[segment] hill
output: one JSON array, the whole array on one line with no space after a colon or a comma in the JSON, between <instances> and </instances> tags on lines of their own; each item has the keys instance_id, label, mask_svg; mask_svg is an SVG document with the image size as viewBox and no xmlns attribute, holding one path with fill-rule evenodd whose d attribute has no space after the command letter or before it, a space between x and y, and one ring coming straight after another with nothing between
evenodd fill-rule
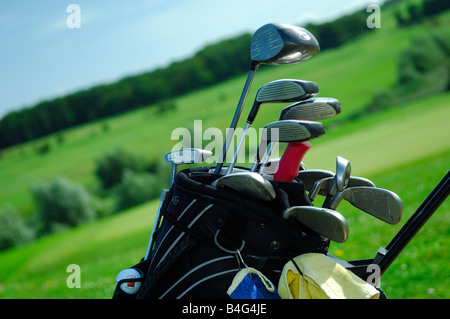
<instances>
[{"instance_id":1,"label":"hill","mask_svg":"<svg viewBox=\"0 0 450 319\"><path fill-rule=\"evenodd\" d=\"M389 189L399 194L404 203L405 213L401 224L391 227L347 206L340 206L340 210L349 221L351 236L346 244L331 246L331 253L345 259L373 257L378 248L385 245L448 170L450 159L450 140L448 136L449 92L434 93L378 112L355 118L378 91L392 89L397 83L399 58L417 34L426 34L437 28L448 29L448 14L444 14L442 20L427 21L404 28L396 27L395 10L383 10L382 28L339 47L322 52L307 62L292 66L262 67L256 75L248 100L253 99L259 87L273 80L283 78L298 78L317 82L321 91L320 95L338 98L341 102L343 110L339 116L324 122L328 132L322 137L312 142L313 146L305 159L307 167L334 170L335 157L339 154L352 162L352 175L363 176L372 179L378 187ZM0 161L0 204L9 203L18 208L22 215L33 215L35 208L29 185L36 180L48 180L59 175L66 176L92 191L99 190L99 183L93 174L96 159L112 149L123 147L158 160L179 141L171 139L171 132L178 127L192 127L194 120L202 119L203 130L210 127L226 128L229 124L246 76L239 76L215 85L173 99L177 109L161 113L153 105L86 124L34 141L12 147L3 152ZM107 298L111 296L116 274L123 268L135 264L141 257L145 250L157 205L155 201L37 241L28 245L0 252L0 296L6 298ZM448 298L447 269L448 261L448 213L450 208L448 200L431 219L389 271L381 283L390 298ZM67 266L74 263L82 267L82 289L67 289ZM280 108L275 106L263 108L253 126L258 128L277 119ZM39 152L39 145L49 144L47 152ZM244 115L238 126L242 127L245 119Z\"/></svg>"}]
</instances>

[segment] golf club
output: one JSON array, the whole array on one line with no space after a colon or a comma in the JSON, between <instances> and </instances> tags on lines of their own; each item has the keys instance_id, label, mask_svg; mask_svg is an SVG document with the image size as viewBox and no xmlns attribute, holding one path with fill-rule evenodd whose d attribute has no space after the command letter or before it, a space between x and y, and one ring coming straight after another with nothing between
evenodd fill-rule
<instances>
[{"instance_id":1,"label":"golf club","mask_svg":"<svg viewBox=\"0 0 450 319\"><path fill-rule=\"evenodd\" d=\"M280 115L280 119L286 120L290 119L301 120L307 120L314 121L328 119L340 114L342 109L340 103L337 99L325 97L320 97L318 98L312 98L298 102L287 107L283 109Z\"/></svg>"},{"instance_id":2,"label":"golf club","mask_svg":"<svg viewBox=\"0 0 450 319\"><path fill-rule=\"evenodd\" d=\"M341 112L341 105L337 99L329 98L313 98L298 102L283 109L280 115L280 119L286 120L290 119L303 120L324 120L335 116ZM291 181L298 175L299 167L303 158L307 151L311 148L311 144L306 142L301 142L299 143L290 143L283 154L281 161L283 162L274 176L274 180Z\"/></svg>"},{"instance_id":3,"label":"golf club","mask_svg":"<svg viewBox=\"0 0 450 319\"><path fill-rule=\"evenodd\" d=\"M310 201L314 201L318 194L325 196L327 195L326 191L327 191L334 179L334 175L332 172L332 176L326 177L318 180L314 183L310 189L308 194ZM368 179L361 177L354 176L350 176L350 179L348 183L347 187L375 187L374 183ZM308 188L304 187L308 190Z\"/></svg>"},{"instance_id":4,"label":"golf club","mask_svg":"<svg viewBox=\"0 0 450 319\"><path fill-rule=\"evenodd\" d=\"M389 224L395 225L402 219L403 205L399 196L393 192L384 189L371 187L349 187L341 191L338 191L331 202L329 206L330 209L335 209L343 199L349 202L354 206L371 215Z\"/></svg>"},{"instance_id":5,"label":"golf club","mask_svg":"<svg viewBox=\"0 0 450 319\"><path fill-rule=\"evenodd\" d=\"M171 163L170 188L173 185L176 174L176 169L177 165L183 164L187 164L200 163L204 161L212 156L212 152L207 150L200 149L194 148L188 148L174 151L165 154L164 158L167 163ZM161 220L161 208L162 204L166 197L169 190L167 189L163 189L160 196L160 200L157 212L146 252L144 259L145 260L148 258L154 242L154 235L156 231L159 227Z\"/></svg>"},{"instance_id":6,"label":"golf club","mask_svg":"<svg viewBox=\"0 0 450 319\"><path fill-rule=\"evenodd\" d=\"M172 186L174 179L176 175L176 171L177 165L186 164L201 163L212 156L212 152L208 150L201 149L195 148L186 148L179 150L175 151L165 154L165 161L172 164L171 171L170 186Z\"/></svg>"},{"instance_id":7,"label":"golf club","mask_svg":"<svg viewBox=\"0 0 450 319\"><path fill-rule=\"evenodd\" d=\"M276 24L270 23L259 28L254 34L251 41L251 66L239 101L230 126L223 148L222 153L215 168L215 174L219 174L222 168L232 139L251 85L256 71L261 63L276 65L298 63L307 60L320 51L319 44L314 36L307 30L303 28L284 24Z\"/></svg>"},{"instance_id":8,"label":"golf club","mask_svg":"<svg viewBox=\"0 0 450 319\"><path fill-rule=\"evenodd\" d=\"M335 195L337 191L341 191L346 188L348 183L350 179L351 171L351 166L349 161L342 157L337 156L336 161L336 173L333 179L328 188L326 198L322 206L328 208L333 196Z\"/></svg>"},{"instance_id":9,"label":"golf club","mask_svg":"<svg viewBox=\"0 0 450 319\"><path fill-rule=\"evenodd\" d=\"M268 83L259 89L256 95L254 103L248 116L244 130L239 140L236 148L227 170L226 174L231 173L233 169L240 151L250 128L260 108L263 103L277 103L297 101L307 99L316 95L319 91L316 82L286 79L284 80L279 80Z\"/></svg>"},{"instance_id":10,"label":"golf club","mask_svg":"<svg viewBox=\"0 0 450 319\"><path fill-rule=\"evenodd\" d=\"M288 219L292 217L317 233L337 243L343 243L348 239L349 231L349 227L347 221L341 214L336 211L329 209L311 206L296 206L286 209L283 213L283 218Z\"/></svg>"},{"instance_id":11,"label":"golf club","mask_svg":"<svg viewBox=\"0 0 450 319\"><path fill-rule=\"evenodd\" d=\"M262 169L268 161L273 148L273 143L278 142L293 142L308 141L316 138L324 134L325 130L322 123L318 122L289 120L283 120L268 124L264 128L260 144L257 151L254 162L250 168L251 172L255 172L257 168L261 161L261 163L259 169L262 173ZM260 159L260 154L264 154L262 161ZM270 142L271 147L267 148Z\"/></svg>"},{"instance_id":12,"label":"golf club","mask_svg":"<svg viewBox=\"0 0 450 319\"><path fill-rule=\"evenodd\" d=\"M308 169L306 170L300 170L298 173L297 177L301 180L305 187L306 191L310 192L314 185L317 181L326 178L333 177L334 173L328 170L318 169Z\"/></svg>"},{"instance_id":13,"label":"golf club","mask_svg":"<svg viewBox=\"0 0 450 319\"><path fill-rule=\"evenodd\" d=\"M255 172L238 172L240 173L231 174L223 176L214 181L211 185L217 188L223 187L227 187L232 189L242 194L246 195L265 201L271 201L275 198L276 194L274 189L271 183L263 178L261 175Z\"/></svg>"}]
</instances>

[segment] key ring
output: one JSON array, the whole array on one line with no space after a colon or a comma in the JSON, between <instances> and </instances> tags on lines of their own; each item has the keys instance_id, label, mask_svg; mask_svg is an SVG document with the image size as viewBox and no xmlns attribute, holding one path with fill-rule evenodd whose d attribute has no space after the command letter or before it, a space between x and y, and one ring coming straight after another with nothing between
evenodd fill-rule
<instances>
[{"instance_id":1,"label":"key ring","mask_svg":"<svg viewBox=\"0 0 450 319\"><path fill-rule=\"evenodd\" d=\"M218 229L214 236L214 242L218 248L227 253L235 255L236 254L236 250L233 251L234 250L229 250L220 245L218 241L218 237L220 230L221 229ZM240 251L242 251L245 245L245 241L243 240L242 239L242 244L240 248L238 249L237 250L239 252L239 256L240 255Z\"/></svg>"}]
</instances>

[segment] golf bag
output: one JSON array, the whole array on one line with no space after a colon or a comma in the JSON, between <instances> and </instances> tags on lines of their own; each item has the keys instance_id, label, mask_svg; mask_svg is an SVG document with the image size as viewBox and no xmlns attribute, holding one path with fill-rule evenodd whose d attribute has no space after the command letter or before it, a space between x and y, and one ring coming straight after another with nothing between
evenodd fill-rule
<instances>
[{"instance_id":1,"label":"golf bag","mask_svg":"<svg viewBox=\"0 0 450 319\"><path fill-rule=\"evenodd\" d=\"M275 199L270 202L252 198L230 189L214 187L210 184L221 176L209 173L209 167L184 170L178 173L173 184L161 206L162 223L155 234L154 246L148 258L133 267L143 272L142 285L138 293L134 295L127 295L117 286L113 298L191 298L229 298L227 291L238 271L246 267L251 267L256 269L277 285L283 267L290 259L304 253L314 252L326 254L329 246L329 240L293 220L286 221L282 217L282 212L289 207L301 205L311 205L301 181L289 182L271 181L276 193Z\"/></svg>"}]
</instances>

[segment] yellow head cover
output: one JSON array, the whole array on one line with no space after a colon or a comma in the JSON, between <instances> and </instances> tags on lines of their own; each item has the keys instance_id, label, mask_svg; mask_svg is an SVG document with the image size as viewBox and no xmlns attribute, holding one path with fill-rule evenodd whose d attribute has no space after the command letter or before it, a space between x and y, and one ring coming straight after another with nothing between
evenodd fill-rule
<instances>
[{"instance_id":1,"label":"yellow head cover","mask_svg":"<svg viewBox=\"0 0 450 319\"><path fill-rule=\"evenodd\" d=\"M379 291L374 287L357 276L327 256L319 253L309 253L298 256L284 266L278 287L278 293L282 299L379 299ZM299 268L301 272L298 271L297 267ZM295 261L297 268L294 264Z\"/></svg>"}]
</instances>

